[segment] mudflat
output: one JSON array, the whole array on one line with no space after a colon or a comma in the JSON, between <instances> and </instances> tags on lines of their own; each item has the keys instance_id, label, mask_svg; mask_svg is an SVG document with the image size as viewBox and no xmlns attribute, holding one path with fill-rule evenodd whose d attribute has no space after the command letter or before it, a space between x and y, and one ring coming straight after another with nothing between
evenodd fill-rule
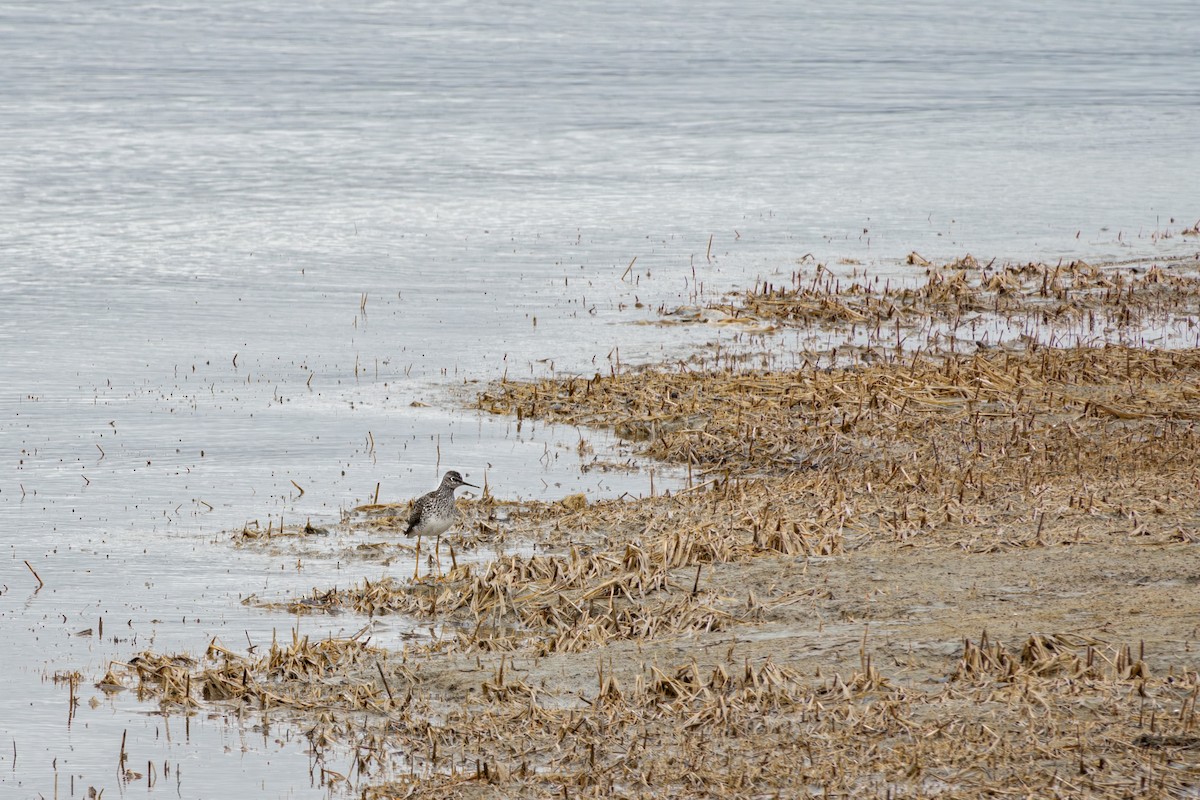
<instances>
[{"instance_id":1,"label":"mudflat","mask_svg":"<svg viewBox=\"0 0 1200 800\"><path fill-rule=\"evenodd\" d=\"M285 716L307 731L320 780L362 797L1174 797L1200 793L1200 735L1195 718L1200 617L1200 349L1191 346L1200 286L1194 261L1136 270L1117 265L928 265L912 260L921 277L903 286L798 274L786 288L764 285L703 309L663 310L663 324L739 325L756 335L779 328L840 334L839 346L779 358L701 349L691 361L480 387L471 402L488 413L612 428L650 457L688 467L689 485L646 497L517 504L488 493L464 506L457 532L422 545L417 576L395 575L315 588L310 595L259 603L295 613L401 614L429 631L399 651L371 645L371 623L351 639L275 641L268 652L245 652L213 642L202 655L144 653L102 680L160 697L168 714L211 704ZM411 563L413 545L398 535L405 507L376 504L356 510L342 526L371 540L345 550L350 564ZM236 546L300 550L312 528L235 533ZM322 752L347 747L356 754L349 774L324 768Z\"/></svg>"}]
</instances>

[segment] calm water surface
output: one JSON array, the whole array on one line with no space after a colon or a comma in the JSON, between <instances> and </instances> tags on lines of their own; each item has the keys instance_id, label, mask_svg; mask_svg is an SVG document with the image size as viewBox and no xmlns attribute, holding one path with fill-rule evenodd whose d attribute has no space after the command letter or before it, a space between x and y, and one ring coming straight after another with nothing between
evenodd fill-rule
<instances>
[{"instance_id":1,"label":"calm water surface","mask_svg":"<svg viewBox=\"0 0 1200 800\"><path fill-rule=\"evenodd\" d=\"M107 663L146 649L200 651L214 635L233 648L292 631L351 633L361 619L294 619L238 606L248 592L283 594L363 577L319 553L305 563L232 549L225 531L253 519L326 520L374 495L397 500L428 490L451 465L509 498L646 492L649 476L584 473L575 446L584 435L609 456L616 444L592 432L515 425L462 410L458 399L478 382L678 357L715 335L628 324L669 307L793 270L804 255L894 269L910 249L929 257L1152 258L1196 250L1196 240L1173 235L1200 217L1195 165L1200 143L1200 21L1191 4L889 3L609 3L291 3L215 1L196 5L113 2L6 3L0 10L0 615L6 691L0 693L0 796L146 793L146 781L120 786L115 765L123 734L133 767L171 765L149 793L183 797L317 797L303 743L288 726L205 717L164 719L126 696L87 704ZM67 691L49 679L71 669L83 673L82 704L68 727ZM47 584L37 593L26 559ZM378 635L403 635L399 620Z\"/></svg>"}]
</instances>

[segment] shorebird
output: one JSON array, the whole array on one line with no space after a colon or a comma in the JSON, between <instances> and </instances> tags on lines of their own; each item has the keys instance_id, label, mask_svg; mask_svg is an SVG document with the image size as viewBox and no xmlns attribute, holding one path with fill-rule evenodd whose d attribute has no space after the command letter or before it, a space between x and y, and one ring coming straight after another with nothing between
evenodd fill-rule
<instances>
[{"instance_id":1,"label":"shorebird","mask_svg":"<svg viewBox=\"0 0 1200 800\"><path fill-rule=\"evenodd\" d=\"M419 570L420 537L434 535L438 537L452 526L459 519L454 492L460 486L479 487L464 480L459 472L451 470L446 472L438 488L416 499L403 529L403 533L407 536L417 535L417 566Z\"/></svg>"}]
</instances>

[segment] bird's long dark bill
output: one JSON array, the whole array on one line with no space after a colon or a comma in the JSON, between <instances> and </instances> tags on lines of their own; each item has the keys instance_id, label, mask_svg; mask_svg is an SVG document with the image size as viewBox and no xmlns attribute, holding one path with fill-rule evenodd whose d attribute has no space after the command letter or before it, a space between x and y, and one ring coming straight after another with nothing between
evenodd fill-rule
<instances>
[{"instance_id":1,"label":"bird's long dark bill","mask_svg":"<svg viewBox=\"0 0 1200 800\"><path fill-rule=\"evenodd\" d=\"M481 488L475 484L471 484L464 481L461 485L469 486L475 488Z\"/></svg>"}]
</instances>

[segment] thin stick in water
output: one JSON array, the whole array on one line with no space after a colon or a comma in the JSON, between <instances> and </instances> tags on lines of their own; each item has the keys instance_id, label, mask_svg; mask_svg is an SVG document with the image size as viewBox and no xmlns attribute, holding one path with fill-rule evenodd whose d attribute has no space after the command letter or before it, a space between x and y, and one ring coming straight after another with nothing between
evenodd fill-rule
<instances>
[{"instance_id":1,"label":"thin stick in water","mask_svg":"<svg viewBox=\"0 0 1200 800\"><path fill-rule=\"evenodd\" d=\"M45 584L38 573L31 565L28 560L24 560L24 563L29 570L33 575L39 584L38 589L43 588Z\"/></svg>"},{"instance_id":2,"label":"thin stick in water","mask_svg":"<svg viewBox=\"0 0 1200 800\"><path fill-rule=\"evenodd\" d=\"M381 665L378 661L375 662L385 689L389 699L389 703L394 703L394 696Z\"/></svg>"}]
</instances>

